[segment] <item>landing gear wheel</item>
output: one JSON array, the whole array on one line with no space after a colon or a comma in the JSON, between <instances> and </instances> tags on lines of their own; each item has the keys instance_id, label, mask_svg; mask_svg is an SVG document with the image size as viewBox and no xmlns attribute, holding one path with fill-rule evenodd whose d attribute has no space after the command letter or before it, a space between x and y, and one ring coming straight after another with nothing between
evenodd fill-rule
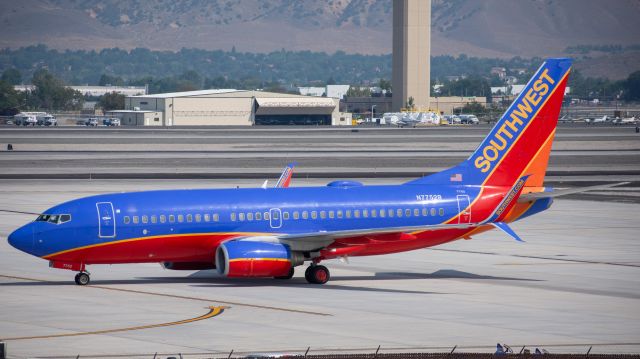
<instances>
[{"instance_id":1,"label":"landing gear wheel","mask_svg":"<svg viewBox=\"0 0 640 359\"><path fill-rule=\"evenodd\" d=\"M305 271L305 279L308 281L306 282L312 283L311 275L312 269L315 265L312 265L308 267L307 268Z\"/></svg>"},{"instance_id":2,"label":"landing gear wheel","mask_svg":"<svg viewBox=\"0 0 640 359\"><path fill-rule=\"evenodd\" d=\"M81 285L81 286L89 284L90 280L90 277L88 273L86 272L81 272L75 275L75 282L77 285Z\"/></svg>"},{"instance_id":3,"label":"landing gear wheel","mask_svg":"<svg viewBox=\"0 0 640 359\"><path fill-rule=\"evenodd\" d=\"M320 265L313 265L307 268L305 273L305 277L309 283L316 284L323 284L327 283L330 278L330 274L328 268L324 266Z\"/></svg>"},{"instance_id":4,"label":"landing gear wheel","mask_svg":"<svg viewBox=\"0 0 640 359\"><path fill-rule=\"evenodd\" d=\"M291 267L287 275L281 276L277 276L273 277L276 279L285 280L291 279L294 275L295 271L294 267Z\"/></svg>"}]
</instances>

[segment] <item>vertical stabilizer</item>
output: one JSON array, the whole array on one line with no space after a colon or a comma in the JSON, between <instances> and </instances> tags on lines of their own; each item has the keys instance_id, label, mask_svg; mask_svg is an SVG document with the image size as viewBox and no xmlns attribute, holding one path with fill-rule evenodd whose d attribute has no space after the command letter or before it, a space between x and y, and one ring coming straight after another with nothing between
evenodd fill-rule
<instances>
[{"instance_id":1,"label":"vertical stabilizer","mask_svg":"<svg viewBox=\"0 0 640 359\"><path fill-rule=\"evenodd\" d=\"M533 76L520 94L503 115L480 145L468 159L459 165L437 174L425 177L410 182L407 184L458 184L511 186L521 177L529 175L526 186L541 186L545 174L571 64L570 58L547 59Z\"/></svg>"}]
</instances>

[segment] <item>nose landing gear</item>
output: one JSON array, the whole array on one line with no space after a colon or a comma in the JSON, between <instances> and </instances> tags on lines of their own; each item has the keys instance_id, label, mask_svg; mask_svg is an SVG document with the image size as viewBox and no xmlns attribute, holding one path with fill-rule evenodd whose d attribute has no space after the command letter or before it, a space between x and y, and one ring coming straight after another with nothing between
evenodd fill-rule
<instances>
[{"instance_id":1,"label":"nose landing gear","mask_svg":"<svg viewBox=\"0 0 640 359\"><path fill-rule=\"evenodd\" d=\"M323 284L327 283L330 278L330 273L327 267L320 265L312 264L306 269L305 273L305 277L308 282L314 284Z\"/></svg>"},{"instance_id":2,"label":"nose landing gear","mask_svg":"<svg viewBox=\"0 0 640 359\"><path fill-rule=\"evenodd\" d=\"M75 277L75 284L83 286L89 284L90 280L90 276L88 272L84 271L80 271L82 272L77 273Z\"/></svg>"}]
</instances>

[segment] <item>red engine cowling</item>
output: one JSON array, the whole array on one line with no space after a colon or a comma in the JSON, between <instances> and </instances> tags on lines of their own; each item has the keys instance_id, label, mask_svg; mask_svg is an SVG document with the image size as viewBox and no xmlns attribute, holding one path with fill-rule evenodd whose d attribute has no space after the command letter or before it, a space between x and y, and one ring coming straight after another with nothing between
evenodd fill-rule
<instances>
[{"instance_id":1,"label":"red engine cowling","mask_svg":"<svg viewBox=\"0 0 640 359\"><path fill-rule=\"evenodd\" d=\"M214 263L210 262L162 262L161 264L165 269L174 270L200 270L215 269Z\"/></svg>"},{"instance_id":2,"label":"red engine cowling","mask_svg":"<svg viewBox=\"0 0 640 359\"><path fill-rule=\"evenodd\" d=\"M231 241L220 244L216 252L216 266L218 273L228 277L269 277L286 276L292 268L292 253L288 246L277 243L246 241Z\"/></svg>"}]
</instances>

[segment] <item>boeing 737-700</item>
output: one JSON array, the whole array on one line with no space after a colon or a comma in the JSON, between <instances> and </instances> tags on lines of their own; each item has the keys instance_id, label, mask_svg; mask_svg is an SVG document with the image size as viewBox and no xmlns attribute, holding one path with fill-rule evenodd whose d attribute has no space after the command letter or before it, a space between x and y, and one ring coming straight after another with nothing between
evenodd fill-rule
<instances>
[{"instance_id":1,"label":"boeing 737-700","mask_svg":"<svg viewBox=\"0 0 640 359\"><path fill-rule=\"evenodd\" d=\"M350 180L334 181L323 187L287 187L290 175L286 169L278 186L247 189L170 190L96 195L63 203L47 210L35 220L9 234L9 243L16 248L49 261L51 267L76 271L76 283L84 285L90 282L87 265L160 262L165 268L177 270L217 269L220 274L229 277L269 277L287 279L293 276L295 267L310 263L304 275L309 283L324 284L330 279L329 269L319 263L329 259L386 254L435 246L497 228L520 240L508 224L550 208L553 197L563 193L544 189L543 182L571 64L570 59L547 59L537 71L518 97L471 156L453 168L397 185L369 186Z\"/></svg>"}]
</instances>

